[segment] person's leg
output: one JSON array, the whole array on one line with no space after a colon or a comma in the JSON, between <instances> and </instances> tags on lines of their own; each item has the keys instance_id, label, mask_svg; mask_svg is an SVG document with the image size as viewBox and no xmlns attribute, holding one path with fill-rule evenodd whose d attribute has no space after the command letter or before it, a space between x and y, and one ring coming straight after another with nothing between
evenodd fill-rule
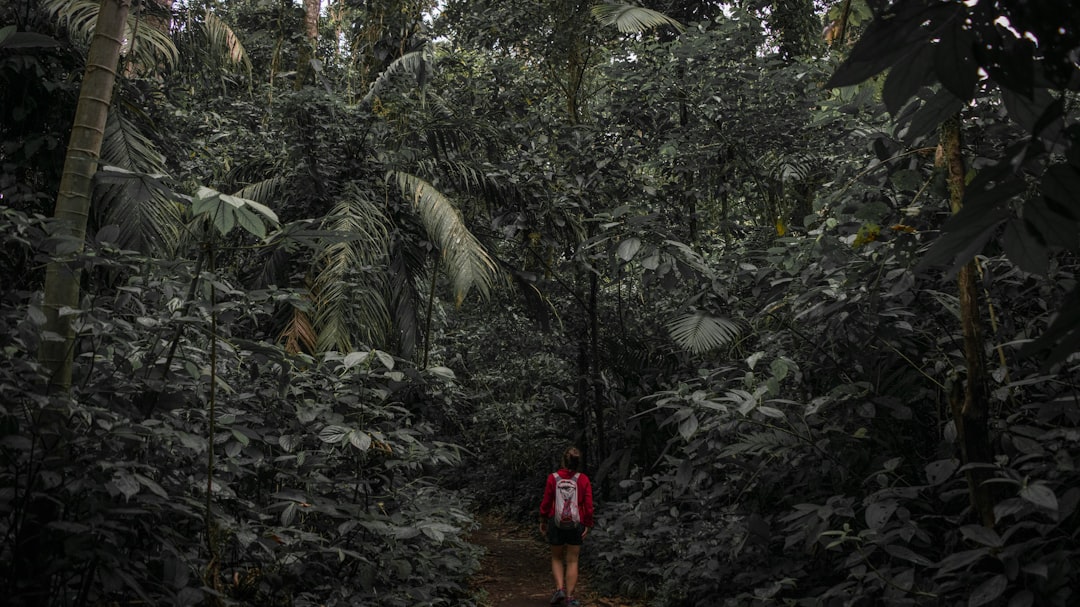
<instances>
[{"instance_id":1,"label":"person's leg","mask_svg":"<svg viewBox=\"0 0 1080 607\"><path fill-rule=\"evenodd\" d=\"M574 597L578 578L578 564L581 545L567 545L565 548L565 569L566 593L568 597Z\"/></svg>"},{"instance_id":2,"label":"person's leg","mask_svg":"<svg viewBox=\"0 0 1080 607\"><path fill-rule=\"evenodd\" d=\"M551 565L552 573L555 583L556 589L565 589L564 566L565 556L567 552L567 546L563 545L551 545Z\"/></svg>"}]
</instances>

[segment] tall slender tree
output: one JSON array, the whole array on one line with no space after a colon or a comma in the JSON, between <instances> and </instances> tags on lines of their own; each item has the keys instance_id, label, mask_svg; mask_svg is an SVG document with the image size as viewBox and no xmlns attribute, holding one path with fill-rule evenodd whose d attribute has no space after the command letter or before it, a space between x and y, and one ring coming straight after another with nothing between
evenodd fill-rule
<instances>
[{"instance_id":1,"label":"tall slender tree","mask_svg":"<svg viewBox=\"0 0 1080 607\"><path fill-rule=\"evenodd\" d=\"M70 249L76 257L83 250L88 216L90 211L94 175L97 169L123 41L124 28L131 1L127 0L102 0L89 50L73 127L67 150L54 216L59 221L60 233L70 244ZM71 383L75 336L72 321L74 316L67 311L78 308L81 273L75 259L56 259L47 265L44 293L45 330L50 337L43 340L38 359L49 373L49 387L67 392Z\"/></svg>"}]
</instances>

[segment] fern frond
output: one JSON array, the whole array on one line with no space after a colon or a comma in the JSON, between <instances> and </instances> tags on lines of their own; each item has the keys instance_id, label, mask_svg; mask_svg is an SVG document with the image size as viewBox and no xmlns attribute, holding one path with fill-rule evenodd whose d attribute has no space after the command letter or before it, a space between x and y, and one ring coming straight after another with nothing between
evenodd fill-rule
<instances>
[{"instance_id":1,"label":"fern frond","mask_svg":"<svg viewBox=\"0 0 1080 607\"><path fill-rule=\"evenodd\" d=\"M593 6L592 13L596 19L606 26L614 25L622 33L640 33L653 28L664 26L670 26L682 33L686 29L680 22L657 11L625 3L608 3Z\"/></svg>"},{"instance_id":2,"label":"fern frond","mask_svg":"<svg viewBox=\"0 0 1080 607\"><path fill-rule=\"evenodd\" d=\"M736 340L741 330L740 323L729 319L713 316L700 311L692 311L671 319L666 326L672 338L680 347L695 354L699 354L730 344Z\"/></svg>"},{"instance_id":3,"label":"fern frond","mask_svg":"<svg viewBox=\"0 0 1080 607\"><path fill-rule=\"evenodd\" d=\"M495 263L482 245L468 229L460 213L451 201L429 183L416 176L398 171L396 176L402 192L412 203L419 215L429 238L435 243L441 254L445 269L451 281L456 303L459 307L471 289L475 288L486 299L497 276Z\"/></svg>"}]
</instances>

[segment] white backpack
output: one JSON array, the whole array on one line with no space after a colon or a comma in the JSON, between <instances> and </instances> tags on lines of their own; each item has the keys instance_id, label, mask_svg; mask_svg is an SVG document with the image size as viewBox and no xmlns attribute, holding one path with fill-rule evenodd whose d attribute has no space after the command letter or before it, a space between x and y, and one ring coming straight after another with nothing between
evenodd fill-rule
<instances>
[{"instance_id":1,"label":"white backpack","mask_svg":"<svg viewBox=\"0 0 1080 607\"><path fill-rule=\"evenodd\" d=\"M581 473L576 473L570 478L564 478L553 472L555 479L555 508L553 520L557 527L565 529L571 529L579 527L582 521L578 503L578 479Z\"/></svg>"}]
</instances>

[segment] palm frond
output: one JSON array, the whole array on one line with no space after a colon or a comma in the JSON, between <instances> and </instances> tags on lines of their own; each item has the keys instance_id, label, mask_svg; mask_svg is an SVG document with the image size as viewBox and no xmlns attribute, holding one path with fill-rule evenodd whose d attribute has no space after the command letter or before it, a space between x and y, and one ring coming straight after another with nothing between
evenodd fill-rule
<instances>
[{"instance_id":1,"label":"palm frond","mask_svg":"<svg viewBox=\"0 0 1080 607\"><path fill-rule=\"evenodd\" d=\"M371 85L370 89L361 101L362 105L370 105L382 91L387 88L396 76L404 74L412 74L416 79L419 85L423 86L433 71L434 57L434 46L428 43L422 49L407 53L390 63Z\"/></svg>"},{"instance_id":2,"label":"palm frond","mask_svg":"<svg viewBox=\"0 0 1080 607\"><path fill-rule=\"evenodd\" d=\"M117 166L128 170L149 173L164 173L166 169L164 158L157 150L148 137L144 135L134 123L118 111L109 111L101 152L101 159L104 163Z\"/></svg>"},{"instance_id":3,"label":"palm frond","mask_svg":"<svg viewBox=\"0 0 1080 607\"><path fill-rule=\"evenodd\" d=\"M475 288L483 297L487 297L497 276L495 263L482 245L468 229L460 213L453 203L429 183L414 175L397 171L396 176L402 192L412 203L419 215L429 238L435 243L441 253L445 269L451 281L456 304L461 305L470 290Z\"/></svg>"},{"instance_id":4,"label":"palm frond","mask_svg":"<svg viewBox=\"0 0 1080 607\"><path fill-rule=\"evenodd\" d=\"M316 301L315 325L318 330L317 349L347 351L352 350L357 337L367 345L378 346L385 342L391 326L390 315L386 301L386 281L385 268L388 242L387 221L380 208L355 186L350 186L326 218L325 227L346 237L329 244L317 258L317 268L312 290Z\"/></svg>"},{"instance_id":5,"label":"palm frond","mask_svg":"<svg viewBox=\"0 0 1080 607\"><path fill-rule=\"evenodd\" d=\"M101 153L104 170L99 174L95 208L101 212L100 221L102 225L114 224L121 228L117 243L124 247L149 253L171 255L178 245L183 224L182 211L171 191L163 181L166 168L164 159L151 142L132 121L118 111L109 111Z\"/></svg>"},{"instance_id":6,"label":"palm frond","mask_svg":"<svg viewBox=\"0 0 1080 607\"><path fill-rule=\"evenodd\" d=\"M125 170L118 167L104 166L97 176L94 207L100 213L99 224L104 225L117 225L120 231L116 242L122 247L167 257L172 257L180 241L183 228L183 211L171 191L161 180L162 176Z\"/></svg>"},{"instance_id":7,"label":"palm frond","mask_svg":"<svg viewBox=\"0 0 1080 607\"><path fill-rule=\"evenodd\" d=\"M284 339L284 346L286 351L292 354L316 352L318 337L309 317L305 311L293 306L291 310L291 316L288 324L279 336L279 340Z\"/></svg>"},{"instance_id":8,"label":"palm frond","mask_svg":"<svg viewBox=\"0 0 1080 607\"><path fill-rule=\"evenodd\" d=\"M607 3L593 6L592 11L594 17L606 26L614 25L622 33L640 33L653 28L665 26L670 26L681 33L686 28L676 20L660 12L646 8L624 3Z\"/></svg>"},{"instance_id":9,"label":"palm frond","mask_svg":"<svg viewBox=\"0 0 1080 607\"><path fill-rule=\"evenodd\" d=\"M126 22L122 52L126 55L130 55L138 66L143 69L152 69L161 64L170 68L179 62L179 54L168 32L148 24L141 11L130 11ZM72 41L84 48L89 48L100 7L100 2L93 0L45 0L43 8L69 30Z\"/></svg>"},{"instance_id":10,"label":"palm frond","mask_svg":"<svg viewBox=\"0 0 1080 607\"><path fill-rule=\"evenodd\" d=\"M229 63L236 66L243 66L250 76L252 64L245 48L231 27L219 18L211 10L207 9L202 26L211 54L223 58Z\"/></svg>"},{"instance_id":11,"label":"palm frond","mask_svg":"<svg viewBox=\"0 0 1080 607\"><path fill-rule=\"evenodd\" d=\"M741 331L740 323L729 319L713 316L700 311L692 311L673 318L667 323L666 327L673 340L682 348L696 354L700 354L731 343L738 337Z\"/></svg>"},{"instance_id":12,"label":"palm frond","mask_svg":"<svg viewBox=\"0 0 1080 607\"><path fill-rule=\"evenodd\" d=\"M280 198L282 192L289 180L283 176L274 176L245 186L232 194L239 197L257 201L265 205Z\"/></svg>"}]
</instances>

